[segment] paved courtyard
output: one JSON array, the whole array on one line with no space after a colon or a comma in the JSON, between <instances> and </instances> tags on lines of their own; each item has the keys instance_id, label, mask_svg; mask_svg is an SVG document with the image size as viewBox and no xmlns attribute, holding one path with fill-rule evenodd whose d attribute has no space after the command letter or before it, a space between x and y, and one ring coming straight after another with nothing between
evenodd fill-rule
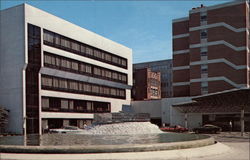
<instances>
[{"instance_id":1,"label":"paved courtyard","mask_svg":"<svg viewBox=\"0 0 250 160\"><path fill-rule=\"evenodd\" d=\"M250 160L250 135L248 131L246 134L245 132L243 138L240 134L240 132L230 132L232 133L227 132L223 132L219 134L208 134L213 137L214 137L216 141L220 142L230 147L231 149L231 151L229 153L218 155L206 157L192 158L186 159L189 160Z\"/></svg>"}]
</instances>

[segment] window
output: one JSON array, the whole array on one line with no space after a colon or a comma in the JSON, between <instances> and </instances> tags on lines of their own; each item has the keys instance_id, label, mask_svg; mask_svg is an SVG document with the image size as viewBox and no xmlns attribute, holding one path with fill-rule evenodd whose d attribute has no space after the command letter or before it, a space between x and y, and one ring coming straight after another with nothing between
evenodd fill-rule
<instances>
[{"instance_id":1,"label":"window","mask_svg":"<svg viewBox=\"0 0 250 160\"><path fill-rule=\"evenodd\" d=\"M97 93L99 93L99 86L92 86L92 92Z\"/></svg>"},{"instance_id":2,"label":"window","mask_svg":"<svg viewBox=\"0 0 250 160\"><path fill-rule=\"evenodd\" d=\"M47 55L44 55L44 63L47 64L51 64L52 63L51 60L51 56Z\"/></svg>"},{"instance_id":3,"label":"window","mask_svg":"<svg viewBox=\"0 0 250 160\"><path fill-rule=\"evenodd\" d=\"M58 57L56 57L56 66L59 67L60 67L60 63L61 59Z\"/></svg>"},{"instance_id":4,"label":"window","mask_svg":"<svg viewBox=\"0 0 250 160\"><path fill-rule=\"evenodd\" d=\"M110 55L106 53L105 56L105 60L109 61L110 63L111 61L111 55Z\"/></svg>"},{"instance_id":5,"label":"window","mask_svg":"<svg viewBox=\"0 0 250 160\"><path fill-rule=\"evenodd\" d=\"M91 85L89 84L83 84L84 91L87 92L91 92Z\"/></svg>"},{"instance_id":6,"label":"window","mask_svg":"<svg viewBox=\"0 0 250 160\"><path fill-rule=\"evenodd\" d=\"M53 36L55 37L55 44L57 45L61 45L60 40L60 36L58 35Z\"/></svg>"},{"instance_id":7,"label":"window","mask_svg":"<svg viewBox=\"0 0 250 160\"><path fill-rule=\"evenodd\" d=\"M69 81L69 89L77 91L78 89L78 83L73 81Z\"/></svg>"},{"instance_id":8,"label":"window","mask_svg":"<svg viewBox=\"0 0 250 160\"><path fill-rule=\"evenodd\" d=\"M110 90L111 95L116 96L116 89L112 88Z\"/></svg>"},{"instance_id":9,"label":"window","mask_svg":"<svg viewBox=\"0 0 250 160\"><path fill-rule=\"evenodd\" d=\"M92 67L90 65L86 65L86 72L88 73L92 73Z\"/></svg>"},{"instance_id":10,"label":"window","mask_svg":"<svg viewBox=\"0 0 250 160\"><path fill-rule=\"evenodd\" d=\"M112 62L114 63L118 63L118 58L114 56L112 56Z\"/></svg>"},{"instance_id":11,"label":"window","mask_svg":"<svg viewBox=\"0 0 250 160\"><path fill-rule=\"evenodd\" d=\"M203 81L202 83L201 81L201 90L203 94L208 92L208 82L207 81Z\"/></svg>"},{"instance_id":12,"label":"window","mask_svg":"<svg viewBox=\"0 0 250 160\"><path fill-rule=\"evenodd\" d=\"M207 56L207 47L202 47L200 50L201 57L202 56Z\"/></svg>"},{"instance_id":13,"label":"window","mask_svg":"<svg viewBox=\"0 0 250 160\"><path fill-rule=\"evenodd\" d=\"M42 108L49 108L49 98L42 98Z\"/></svg>"},{"instance_id":14,"label":"window","mask_svg":"<svg viewBox=\"0 0 250 160\"><path fill-rule=\"evenodd\" d=\"M61 40L61 46L65 48L70 48L70 41L66 38L62 37Z\"/></svg>"},{"instance_id":15,"label":"window","mask_svg":"<svg viewBox=\"0 0 250 160\"><path fill-rule=\"evenodd\" d=\"M100 49L89 46L88 45L66 37L53 32L48 31L44 29L44 43L47 45L61 49L77 54L90 57L94 59L97 59L103 62L108 62L106 63L112 64L113 62L113 65L125 68L127 67L127 59L124 58L111 53L100 50ZM37 40L35 39L30 45L33 45L40 44L40 40L38 40L35 42L33 42ZM32 39L34 37L32 36L31 36ZM33 33L31 30L32 34L33 36Z\"/></svg>"},{"instance_id":16,"label":"window","mask_svg":"<svg viewBox=\"0 0 250 160\"><path fill-rule=\"evenodd\" d=\"M67 89L68 85L67 86L67 81L62 79L60 79L59 82L59 88L63 89Z\"/></svg>"},{"instance_id":17,"label":"window","mask_svg":"<svg viewBox=\"0 0 250 160\"><path fill-rule=\"evenodd\" d=\"M48 77L42 77L42 84L43 86L52 87L52 78Z\"/></svg>"},{"instance_id":18,"label":"window","mask_svg":"<svg viewBox=\"0 0 250 160\"><path fill-rule=\"evenodd\" d=\"M94 68L94 73L95 75L99 75L100 77L101 73L101 69L99 68Z\"/></svg>"},{"instance_id":19,"label":"window","mask_svg":"<svg viewBox=\"0 0 250 160\"><path fill-rule=\"evenodd\" d=\"M114 72L112 74L112 78L114 79L118 79L118 74Z\"/></svg>"},{"instance_id":20,"label":"window","mask_svg":"<svg viewBox=\"0 0 250 160\"><path fill-rule=\"evenodd\" d=\"M53 78L53 87L58 88L59 86L59 80L57 78Z\"/></svg>"},{"instance_id":21,"label":"window","mask_svg":"<svg viewBox=\"0 0 250 160\"><path fill-rule=\"evenodd\" d=\"M53 43L54 35L54 33L48 32L44 32L44 38L43 36L44 40L45 41L51 43Z\"/></svg>"},{"instance_id":22,"label":"window","mask_svg":"<svg viewBox=\"0 0 250 160\"><path fill-rule=\"evenodd\" d=\"M202 21L206 21L207 19L207 15L204 15L200 17L201 22Z\"/></svg>"},{"instance_id":23,"label":"window","mask_svg":"<svg viewBox=\"0 0 250 160\"><path fill-rule=\"evenodd\" d=\"M200 35L201 39L203 39L207 38L207 30L205 29L200 31Z\"/></svg>"},{"instance_id":24,"label":"window","mask_svg":"<svg viewBox=\"0 0 250 160\"><path fill-rule=\"evenodd\" d=\"M93 56L93 49L92 49L88 47L86 47L86 54L92 56Z\"/></svg>"},{"instance_id":25,"label":"window","mask_svg":"<svg viewBox=\"0 0 250 160\"><path fill-rule=\"evenodd\" d=\"M70 60L66 60L66 68L71 69L71 61Z\"/></svg>"},{"instance_id":26,"label":"window","mask_svg":"<svg viewBox=\"0 0 250 160\"><path fill-rule=\"evenodd\" d=\"M86 52L86 47L83 45L81 45L80 48L81 48L81 52L84 53Z\"/></svg>"},{"instance_id":27,"label":"window","mask_svg":"<svg viewBox=\"0 0 250 160\"><path fill-rule=\"evenodd\" d=\"M80 52L80 45L78 44L79 43L73 42L70 44L72 45L72 49L78 52Z\"/></svg>"},{"instance_id":28,"label":"window","mask_svg":"<svg viewBox=\"0 0 250 160\"><path fill-rule=\"evenodd\" d=\"M78 71L78 63L73 61L72 62L72 69L76 71Z\"/></svg>"},{"instance_id":29,"label":"window","mask_svg":"<svg viewBox=\"0 0 250 160\"><path fill-rule=\"evenodd\" d=\"M79 91L83 91L83 85L80 81L78 84L78 87Z\"/></svg>"},{"instance_id":30,"label":"window","mask_svg":"<svg viewBox=\"0 0 250 160\"><path fill-rule=\"evenodd\" d=\"M120 90L120 95L121 97L125 97L125 90Z\"/></svg>"},{"instance_id":31,"label":"window","mask_svg":"<svg viewBox=\"0 0 250 160\"><path fill-rule=\"evenodd\" d=\"M201 67L201 73L207 73L208 72L208 68L207 64L202 64Z\"/></svg>"},{"instance_id":32,"label":"window","mask_svg":"<svg viewBox=\"0 0 250 160\"><path fill-rule=\"evenodd\" d=\"M127 64L126 60L122 59L122 66L127 66Z\"/></svg>"},{"instance_id":33,"label":"window","mask_svg":"<svg viewBox=\"0 0 250 160\"><path fill-rule=\"evenodd\" d=\"M104 94L109 95L110 93L110 88L104 87Z\"/></svg>"},{"instance_id":34,"label":"window","mask_svg":"<svg viewBox=\"0 0 250 160\"><path fill-rule=\"evenodd\" d=\"M68 100L61 100L61 108L64 109L68 109L69 107L69 105Z\"/></svg>"},{"instance_id":35,"label":"window","mask_svg":"<svg viewBox=\"0 0 250 160\"><path fill-rule=\"evenodd\" d=\"M110 71L106 71L106 77L111 78L112 78L112 72Z\"/></svg>"},{"instance_id":36,"label":"window","mask_svg":"<svg viewBox=\"0 0 250 160\"><path fill-rule=\"evenodd\" d=\"M102 55L100 51L96 50L94 50L94 56L101 59L102 57Z\"/></svg>"}]
</instances>

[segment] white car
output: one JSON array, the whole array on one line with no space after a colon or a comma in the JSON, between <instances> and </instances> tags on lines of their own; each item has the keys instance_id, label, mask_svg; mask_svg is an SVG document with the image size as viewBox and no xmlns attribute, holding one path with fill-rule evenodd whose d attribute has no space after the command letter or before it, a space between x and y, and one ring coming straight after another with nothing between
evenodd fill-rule
<instances>
[{"instance_id":1,"label":"white car","mask_svg":"<svg viewBox=\"0 0 250 160\"><path fill-rule=\"evenodd\" d=\"M63 126L62 128L56 129L49 129L49 132L52 133L77 133L83 131L83 129L81 129L75 126Z\"/></svg>"}]
</instances>

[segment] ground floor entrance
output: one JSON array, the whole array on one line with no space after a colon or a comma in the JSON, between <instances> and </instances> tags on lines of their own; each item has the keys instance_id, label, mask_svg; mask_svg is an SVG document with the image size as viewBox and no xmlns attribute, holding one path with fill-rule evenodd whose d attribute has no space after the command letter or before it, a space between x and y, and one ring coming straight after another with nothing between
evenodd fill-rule
<instances>
[{"instance_id":1,"label":"ground floor entrance","mask_svg":"<svg viewBox=\"0 0 250 160\"><path fill-rule=\"evenodd\" d=\"M206 114L202 115L202 125L207 124L212 124L218 126L222 128L222 131L230 131L231 129L230 122L231 120L232 127L232 131L240 131L241 129L240 118L240 114ZM248 113L246 113L244 119L245 127L245 131L250 131L250 114Z\"/></svg>"},{"instance_id":2,"label":"ground floor entrance","mask_svg":"<svg viewBox=\"0 0 250 160\"><path fill-rule=\"evenodd\" d=\"M93 119L63 119L57 118L59 119L54 118L51 118L47 119L42 119L42 129L43 133L50 129L58 128L62 128L64 126L75 126L79 128L82 128L83 129L85 124L88 125L92 124Z\"/></svg>"}]
</instances>

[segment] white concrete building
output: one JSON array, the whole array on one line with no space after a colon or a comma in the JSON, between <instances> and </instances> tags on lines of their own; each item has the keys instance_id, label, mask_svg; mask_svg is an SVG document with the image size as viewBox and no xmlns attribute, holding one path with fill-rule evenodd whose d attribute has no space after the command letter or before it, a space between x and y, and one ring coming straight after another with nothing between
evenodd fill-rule
<instances>
[{"instance_id":1,"label":"white concrete building","mask_svg":"<svg viewBox=\"0 0 250 160\"><path fill-rule=\"evenodd\" d=\"M76 25L41 10L26 4L23 4L18 6L7 9L1 11L0 36L1 34L0 49L0 105L4 107L10 111L9 127L8 130L15 133L41 133L44 128L59 127L63 125L78 125L80 128L84 122L90 123L93 118L93 113L108 112L116 112L121 111L123 106L129 106L131 100L130 93L132 82L132 50L126 47Z\"/></svg>"},{"instance_id":2,"label":"white concrete building","mask_svg":"<svg viewBox=\"0 0 250 160\"><path fill-rule=\"evenodd\" d=\"M174 126L175 125L180 125L184 127L184 126L190 129L197 127L199 127L202 123L202 114L198 113L187 113L185 118L185 114L183 113L175 107L173 107L174 104L183 103L189 101L191 101L192 97L178 97L174 98L165 98L158 100L138 101L132 101L131 106L132 104L132 111L136 113L148 113L150 114L151 122L156 124L160 126L164 125L162 124Z\"/></svg>"}]
</instances>

